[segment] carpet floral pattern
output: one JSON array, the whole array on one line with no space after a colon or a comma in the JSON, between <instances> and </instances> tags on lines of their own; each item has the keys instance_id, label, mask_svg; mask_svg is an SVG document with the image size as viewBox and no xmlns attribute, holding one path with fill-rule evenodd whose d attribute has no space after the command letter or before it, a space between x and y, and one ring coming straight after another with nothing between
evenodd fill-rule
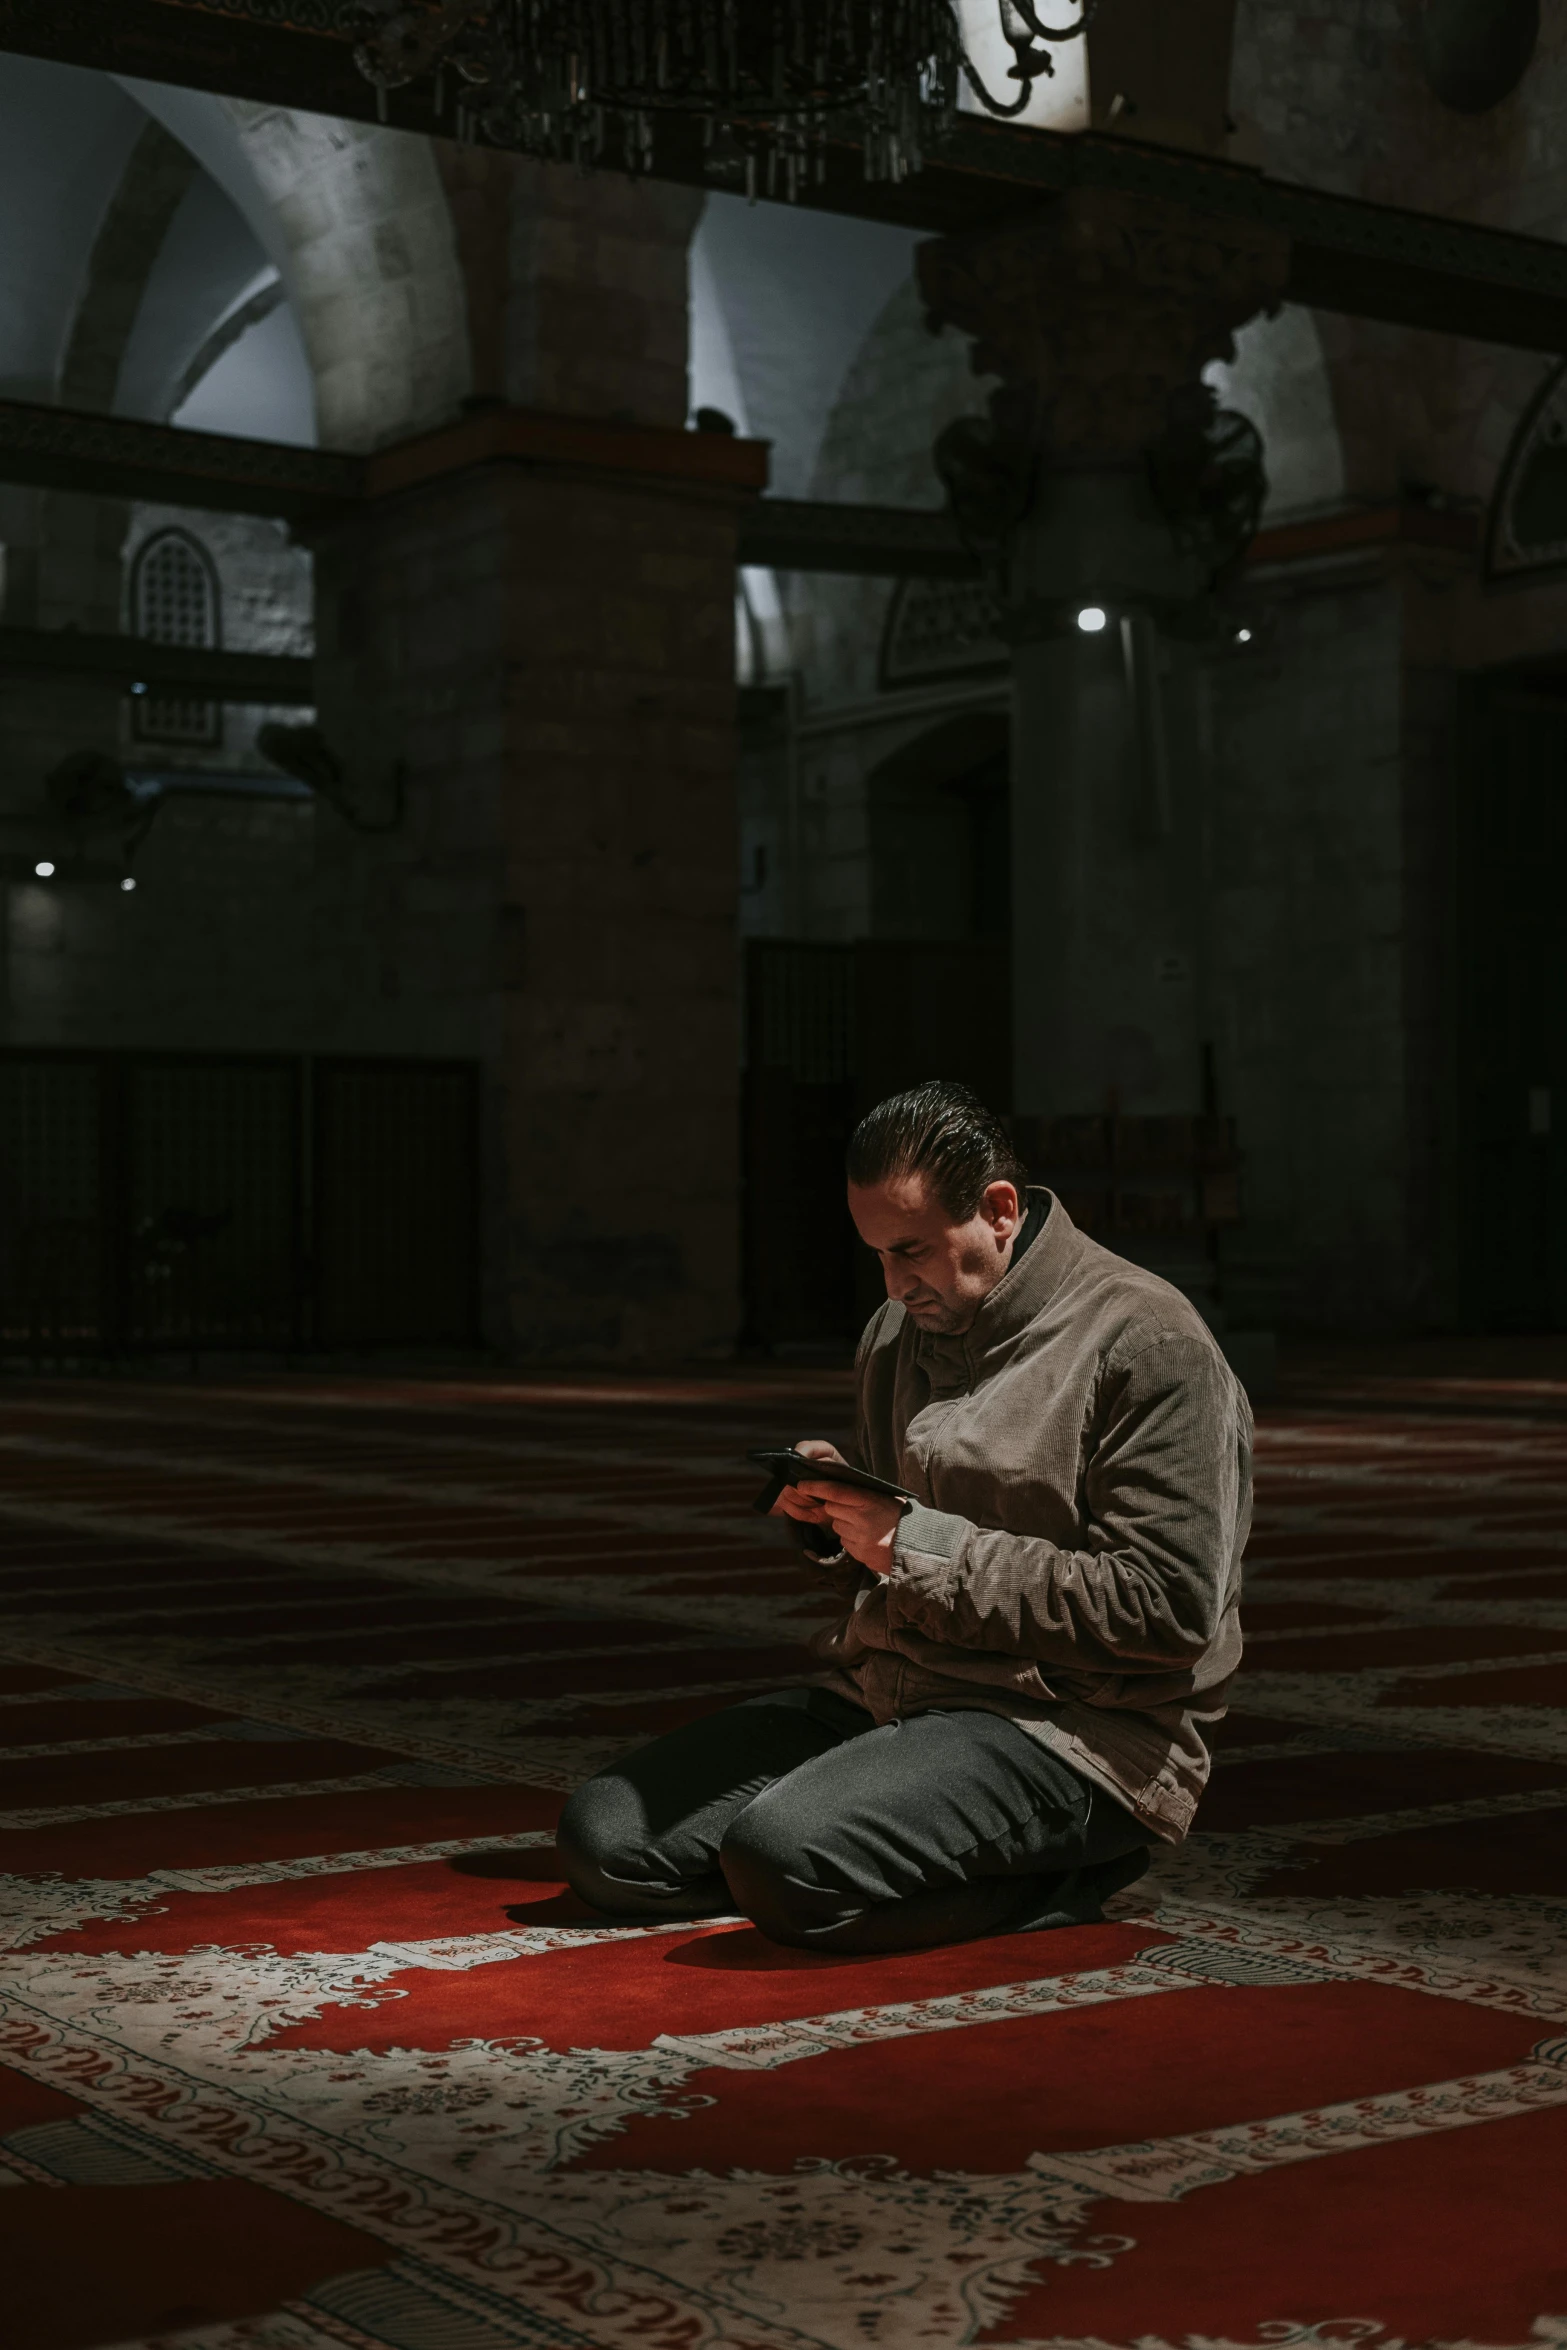
<instances>
[{"instance_id":1,"label":"carpet floral pattern","mask_svg":"<svg viewBox=\"0 0 1567 2350\"><path fill-rule=\"evenodd\" d=\"M0 2229L16 2350L516 2350L536 2344L610 2350L1567 2350L1567 1386L1407 1376L1321 1384L1262 1416L1243 1686L1194 1835L1094 1926L871 1961L781 1952L739 1919L648 1932L594 1920L556 1876L551 1827L565 1792L617 1750L801 1672L824 1601L748 1505L747 1445L841 1426L846 1380L9 1382L0 1398Z\"/></svg>"}]
</instances>

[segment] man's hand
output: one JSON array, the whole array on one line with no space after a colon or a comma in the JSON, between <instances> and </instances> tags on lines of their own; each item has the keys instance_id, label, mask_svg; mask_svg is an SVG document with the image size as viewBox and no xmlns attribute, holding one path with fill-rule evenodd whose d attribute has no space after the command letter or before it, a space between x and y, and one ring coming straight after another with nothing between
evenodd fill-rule
<instances>
[{"instance_id":1,"label":"man's hand","mask_svg":"<svg viewBox=\"0 0 1567 2350\"><path fill-rule=\"evenodd\" d=\"M882 1496L836 1482L785 1487L773 1511L806 1523L830 1525L845 1552L872 1572L884 1575L891 1569L895 1531L903 1513L901 1505ZM800 1440L793 1449L811 1459L840 1462L844 1457L830 1444L820 1440Z\"/></svg>"},{"instance_id":2,"label":"man's hand","mask_svg":"<svg viewBox=\"0 0 1567 2350\"><path fill-rule=\"evenodd\" d=\"M770 1514L785 1515L803 1523L828 1524L827 1514L820 1503L795 1486L785 1484ZM804 1439L796 1443L794 1450L808 1458L843 1463L843 1456L833 1445L823 1440Z\"/></svg>"}]
</instances>

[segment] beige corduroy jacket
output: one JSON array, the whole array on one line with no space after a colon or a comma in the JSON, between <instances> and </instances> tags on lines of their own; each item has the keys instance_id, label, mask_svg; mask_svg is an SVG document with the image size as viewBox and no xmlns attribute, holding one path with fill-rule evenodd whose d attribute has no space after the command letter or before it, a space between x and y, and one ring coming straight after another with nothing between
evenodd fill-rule
<instances>
[{"instance_id":1,"label":"beige corduroy jacket","mask_svg":"<svg viewBox=\"0 0 1567 2350\"><path fill-rule=\"evenodd\" d=\"M848 1561L824 1570L851 1606L815 1644L828 1680L883 1722L936 1707L977 1707L1005 1714L1127 1805L1157 1837L1176 1841L1187 1832L1211 1765L1203 1733L1222 1716L1242 1647L1237 1605L1250 1515L1252 1420L1246 1398L1199 1313L1179 1291L1087 1238L1048 1192L1032 1192L1048 1219L960 1337L926 1335L891 1301L874 1316L859 1346L857 1461L921 1497L898 1528L893 1569L882 1579Z\"/></svg>"}]
</instances>

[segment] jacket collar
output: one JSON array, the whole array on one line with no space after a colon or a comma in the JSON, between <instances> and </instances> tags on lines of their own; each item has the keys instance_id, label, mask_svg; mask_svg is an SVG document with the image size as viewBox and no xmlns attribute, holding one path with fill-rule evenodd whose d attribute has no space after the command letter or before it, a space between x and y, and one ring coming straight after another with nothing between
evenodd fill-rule
<instances>
[{"instance_id":1,"label":"jacket collar","mask_svg":"<svg viewBox=\"0 0 1567 2350\"><path fill-rule=\"evenodd\" d=\"M915 1356L938 1387L975 1378L985 1364L1004 1354L1047 1305L1083 1251L1084 1239L1058 1198L1043 1187L1029 1187L1028 1202L1047 1209L1044 1225L1022 1259L1014 1261L982 1304L970 1329L961 1335L916 1334Z\"/></svg>"}]
</instances>

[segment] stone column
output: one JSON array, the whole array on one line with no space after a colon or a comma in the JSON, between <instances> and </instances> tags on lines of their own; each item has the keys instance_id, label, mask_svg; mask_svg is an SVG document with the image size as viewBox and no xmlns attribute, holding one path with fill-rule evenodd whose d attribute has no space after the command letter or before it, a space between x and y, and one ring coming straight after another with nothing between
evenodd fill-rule
<instances>
[{"instance_id":1,"label":"stone column","mask_svg":"<svg viewBox=\"0 0 1567 2350\"><path fill-rule=\"evenodd\" d=\"M738 1048L734 773L733 586L740 512L765 479L765 450L733 438L494 410L371 461L371 506L318 545L320 724L344 768L340 789L374 833L323 822L323 852L339 865L342 947L324 940L318 1033L326 1049L361 1049L377 993L398 992L405 1050L478 1055L487 1071L489 1177L486 1330L509 1355L588 1361L677 1359L731 1345L738 1318ZM367 967L365 942L380 939L383 968Z\"/></svg>"},{"instance_id":2,"label":"stone column","mask_svg":"<svg viewBox=\"0 0 1567 2350\"><path fill-rule=\"evenodd\" d=\"M372 457L369 508L323 541L318 560L320 722L348 769L341 786L383 834L321 828L343 918L323 944L319 1037L364 1050L378 995L396 997L402 1049L482 1057L488 1109L487 1332L509 1355L584 1361L675 1360L730 1347L738 1325L739 1076L733 591L741 513L767 477L762 446L686 429L687 249L701 194L437 142L467 298L475 395L464 422ZM388 781L402 767L401 813Z\"/></svg>"},{"instance_id":3,"label":"stone column","mask_svg":"<svg viewBox=\"0 0 1567 2350\"><path fill-rule=\"evenodd\" d=\"M960 521L993 554L1014 654L1014 1110L1026 1116L1197 1111L1202 1103L1195 981L1199 962L1197 848L1172 735L1170 673L1219 560L1214 398L1200 382L1204 365L1233 355L1233 329L1280 299L1288 250L1274 232L1108 189L1073 189L1028 223L922 246L917 271L933 325L953 324L974 337L974 371L1000 378L987 423L968 420L937 451ZM1077 624L1089 607L1106 616L1095 634Z\"/></svg>"}]
</instances>

